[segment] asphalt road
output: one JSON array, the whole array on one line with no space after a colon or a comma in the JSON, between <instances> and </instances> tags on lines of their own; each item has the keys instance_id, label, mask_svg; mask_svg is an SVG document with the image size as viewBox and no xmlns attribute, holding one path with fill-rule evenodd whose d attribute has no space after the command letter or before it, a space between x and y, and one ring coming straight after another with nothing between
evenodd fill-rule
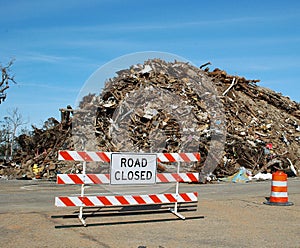
<instances>
[{"instance_id":1,"label":"asphalt road","mask_svg":"<svg viewBox=\"0 0 300 248\"><path fill-rule=\"evenodd\" d=\"M86 220L88 227L83 227L76 216L79 208L58 208L54 206L54 197L62 195L70 196L80 193L80 186L57 185L53 182L41 181L10 181L0 180L0 247L98 247L166 248L171 247L300 247L300 178L294 178L288 180L288 190L289 200L295 205L286 207L264 205L265 197L270 196L270 181L239 184L225 183L201 185L189 184L183 184L180 188L180 192L199 192L197 211L182 212L188 218L183 221L166 211L145 214L142 210L136 214L124 215L118 213L112 209L93 210ZM88 194L100 193L107 193L110 189L97 186L85 189ZM146 193L147 189L136 187L133 191ZM121 193L126 190L123 187L113 189ZM165 191L173 192L175 188L165 189Z\"/></svg>"}]
</instances>

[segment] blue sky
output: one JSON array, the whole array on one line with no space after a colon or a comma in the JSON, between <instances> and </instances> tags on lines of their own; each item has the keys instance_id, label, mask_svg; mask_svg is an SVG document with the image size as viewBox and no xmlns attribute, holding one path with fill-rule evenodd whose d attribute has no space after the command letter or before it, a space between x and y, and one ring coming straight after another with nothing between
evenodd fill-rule
<instances>
[{"instance_id":1,"label":"blue sky","mask_svg":"<svg viewBox=\"0 0 300 248\"><path fill-rule=\"evenodd\" d=\"M9 109L18 108L24 119L40 127L46 119L53 116L58 119L60 115L58 109L69 104L74 106L77 96L87 79L100 67L114 59L127 54L146 51L157 51L171 53L185 58L198 66L210 61L213 68L217 67L235 75L243 76L249 79L261 79L259 85L267 87L291 97L295 101L300 102L300 1L243 1L174 1L158 1L84 0L43 0L0 0L1 11L0 20L0 64L5 65L11 58L16 59L12 69L17 85L12 85L7 92L8 96L6 101L0 105L0 121L6 115Z\"/></svg>"}]
</instances>

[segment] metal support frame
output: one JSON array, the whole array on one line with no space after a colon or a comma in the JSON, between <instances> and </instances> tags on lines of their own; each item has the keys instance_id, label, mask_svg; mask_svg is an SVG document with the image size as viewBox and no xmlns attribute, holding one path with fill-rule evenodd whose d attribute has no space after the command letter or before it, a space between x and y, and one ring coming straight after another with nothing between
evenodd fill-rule
<instances>
[{"instance_id":1,"label":"metal support frame","mask_svg":"<svg viewBox=\"0 0 300 248\"><path fill-rule=\"evenodd\" d=\"M185 216L184 216L178 212L178 202L175 202L173 210L172 208L169 209L171 212L172 213L178 217L183 220L185 220ZM86 227L87 225L83 216L83 207L81 206L79 210L79 214L78 217L82 224ZM178 199L179 195L179 183L177 180L175 188L176 200ZM82 174L85 175L86 175L86 167L87 163L85 160L83 163L83 167ZM83 197L85 193L85 184L82 184L81 187L81 197ZM180 162L177 162L177 172L179 175L180 169Z\"/></svg>"},{"instance_id":2,"label":"metal support frame","mask_svg":"<svg viewBox=\"0 0 300 248\"><path fill-rule=\"evenodd\" d=\"M86 223L83 217L83 207L80 207L79 214L79 219L86 228ZM81 197L83 197L85 192L85 184L82 184L81 187ZM86 175L86 163L88 162L84 161L83 164L83 169L82 174L85 175Z\"/></svg>"},{"instance_id":3,"label":"metal support frame","mask_svg":"<svg viewBox=\"0 0 300 248\"><path fill-rule=\"evenodd\" d=\"M170 209L171 212L175 215L183 220L185 220L185 217L179 213L178 212L178 202L175 202L174 209ZM177 179L175 192L176 194L176 200L178 199L179 193L179 183ZM180 169L180 162L177 162L177 173L179 173Z\"/></svg>"}]
</instances>

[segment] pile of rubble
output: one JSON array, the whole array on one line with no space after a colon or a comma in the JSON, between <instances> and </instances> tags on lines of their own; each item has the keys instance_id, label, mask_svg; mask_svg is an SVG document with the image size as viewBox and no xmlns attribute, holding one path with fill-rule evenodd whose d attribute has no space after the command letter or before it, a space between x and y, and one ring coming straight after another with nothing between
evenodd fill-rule
<instances>
[{"instance_id":1,"label":"pile of rubble","mask_svg":"<svg viewBox=\"0 0 300 248\"><path fill-rule=\"evenodd\" d=\"M226 113L227 125L227 130L225 152L223 158L223 163L220 163L216 171L217 175L229 175L238 170L238 167L244 167L251 170L253 174L261 172L272 172L280 169L291 175L299 174L300 164L299 160L300 154L300 104L295 102L284 96L269 89L261 87L256 85L257 80L248 80L235 76L229 76L223 71L217 69L212 72L207 72L216 85L221 96Z\"/></svg>"},{"instance_id":2,"label":"pile of rubble","mask_svg":"<svg viewBox=\"0 0 300 248\"><path fill-rule=\"evenodd\" d=\"M24 168L23 174L36 163L43 167L52 163L63 172L69 172L73 165L68 163L67 169L63 170L65 163L56 161L57 151L62 149L113 151L150 152L201 152L201 162L187 165L183 164L183 171L198 171L203 176L201 180L205 181L208 176L213 174L217 177L222 177L234 174L243 166L254 174L261 172L270 172L280 169L292 175L298 174L300 167L300 104L271 90L261 87L256 84L259 80L248 80L242 77L229 75L224 71L217 69L210 71L208 67L203 69L197 68L187 63L177 62L167 62L157 59L153 59L117 72L117 76L108 80L103 91L98 94L89 94L83 98L73 116L71 135L71 125L66 123L65 118L62 123L53 123L51 128L42 133L37 132L29 138L36 142L32 148L36 150L39 146L44 149L40 155L36 156L29 151L22 150L19 154L19 160L20 168ZM173 167L169 164L159 164L159 171L170 171ZM26 142L26 137L19 137L20 141ZM72 112L66 108L67 113ZM31 146L27 144L22 148ZM99 86L104 82L99 82Z\"/></svg>"},{"instance_id":3,"label":"pile of rubble","mask_svg":"<svg viewBox=\"0 0 300 248\"><path fill-rule=\"evenodd\" d=\"M55 178L58 172L66 172L74 166L70 164L67 166L61 162L57 161L57 156L58 150L70 147L71 129L71 122L60 122L52 117L45 122L43 128L38 128L33 125L31 134L23 134L16 138L16 142L18 143L19 149L14 155L13 161L4 161L0 162L0 177L7 179L21 179L44 178L52 179Z\"/></svg>"}]
</instances>

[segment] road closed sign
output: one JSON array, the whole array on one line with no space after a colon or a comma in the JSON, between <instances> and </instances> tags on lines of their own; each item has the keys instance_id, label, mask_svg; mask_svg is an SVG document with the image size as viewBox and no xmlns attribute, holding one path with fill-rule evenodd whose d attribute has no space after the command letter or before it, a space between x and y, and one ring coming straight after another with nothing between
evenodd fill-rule
<instances>
[{"instance_id":1,"label":"road closed sign","mask_svg":"<svg viewBox=\"0 0 300 248\"><path fill-rule=\"evenodd\" d=\"M156 182L157 154L148 154L142 153L138 154L122 153L112 153L111 158L110 182L112 185L135 184L155 184Z\"/></svg>"}]
</instances>

